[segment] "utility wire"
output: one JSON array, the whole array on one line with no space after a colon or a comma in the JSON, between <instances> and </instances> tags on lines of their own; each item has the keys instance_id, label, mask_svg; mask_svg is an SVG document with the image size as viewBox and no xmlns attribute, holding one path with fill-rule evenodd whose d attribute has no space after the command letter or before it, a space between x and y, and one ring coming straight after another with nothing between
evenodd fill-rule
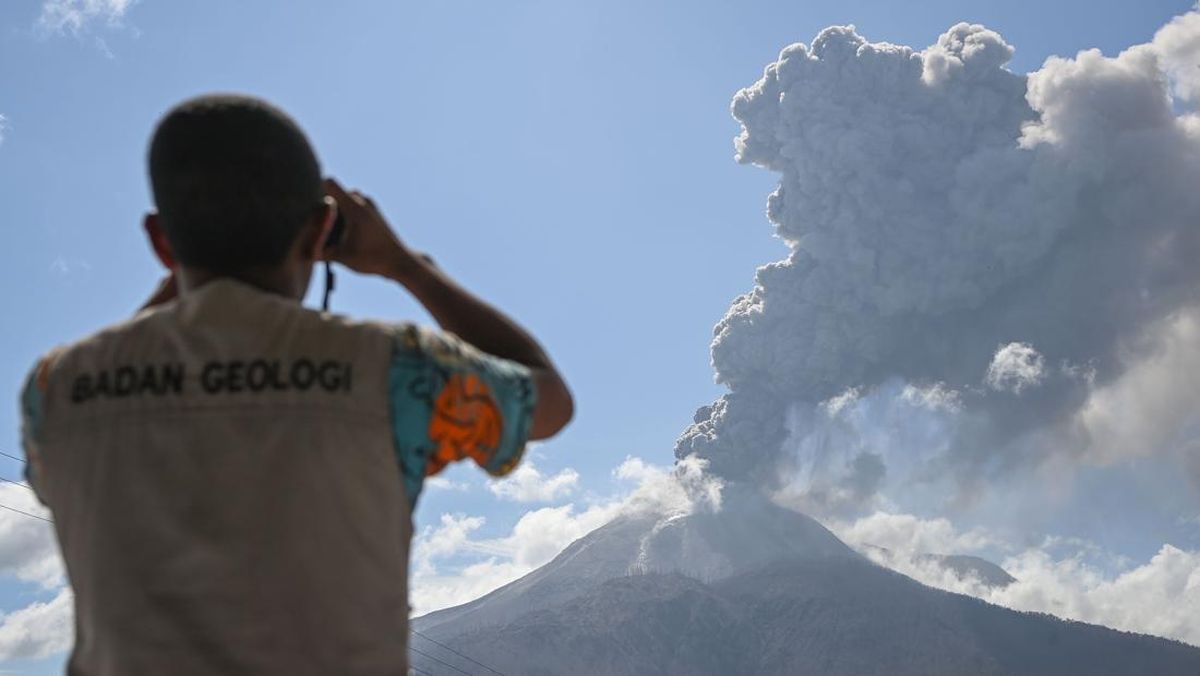
<instances>
[{"instance_id":1,"label":"utility wire","mask_svg":"<svg viewBox=\"0 0 1200 676\"><path fill-rule=\"evenodd\" d=\"M418 676L433 676L430 673L423 670L410 664L410 670Z\"/></svg>"},{"instance_id":2,"label":"utility wire","mask_svg":"<svg viewBox=\"0 0 1200 676\"><path fill-rule=\"evenodd\" d=\"M450 652L499 676L505 676L503 673L458 651L421 633L415 629L411 629L412 633Z\"/></svg>"},{"instance_id":3,"label":"utility wire","mask_svg":"<svg viewBox=\"0 0 1200 676\"><path fill-rule=\"evenodd\" d=\"M0 503L0 508L1 508L36 519L53 524L55 522L51 519L46 518L27 512L26 512Z\"/></svg>"},{"instance_id":4,"label":"utility wire","mask_svg":"<svg viewBox=\"0 0 1200 676\"><path fill-rule=\"evenodd\" d=\"M25 483L17 481L0 476L0 482L3 482L18 486L26 489L32 491L33 489L32 487Z\"/></svg>"},{"instance_id":5,"label":"utility wire","mask_svg":"<svg viewBox=\"0 0 1200 676\"><path fill-rule=\"evenodd\" d=\"M465 675L466 676L473 676L473 675L449 663L413 647L410 644L409 650L425 657L450 668L457 672Z\"/></svg>"},{"instance_id":6,"label":"utility wire","mask_svg":"<svg viewBox=\"0 0 1200 676\"><path fill-rule=\"evenodd\" d=\"M32 518L53 524L53 520L2 504L0 504L0 508L5 509ZM2 477L0 477L0 481L22 487L33 492L33 488L27 484ZM0 456L7 457L25 463L25 460L16 456L0 451Z\"/></svg>"},{"instance_id":7,"label":"utility wire","mask_svg":"<svg viewBox=\"0 0 1200 676\"><path fill-rule=\"evenodd\" d=\"M25 463L25 459L5 452L0 451L0 455L20 462Z\"/></svg>"}]
</instances>

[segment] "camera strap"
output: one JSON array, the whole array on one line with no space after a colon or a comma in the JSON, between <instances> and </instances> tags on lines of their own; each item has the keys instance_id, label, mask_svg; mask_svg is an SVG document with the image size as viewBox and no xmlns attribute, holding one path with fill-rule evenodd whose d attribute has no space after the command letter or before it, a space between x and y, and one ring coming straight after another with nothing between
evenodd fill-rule
<instances>
[{"instance_id":1,"label":"camera strap","mask_svg":"<svg viewBox=\"0 0 1200 676\"><path fill-rule=\"evenodd\" d=\"M331 294L335 287L335 279L331 261L325 260L325 276L323 297L322 304L322 309L325 313L329 311L330 301Z\"/></svg>"}]
</instances>

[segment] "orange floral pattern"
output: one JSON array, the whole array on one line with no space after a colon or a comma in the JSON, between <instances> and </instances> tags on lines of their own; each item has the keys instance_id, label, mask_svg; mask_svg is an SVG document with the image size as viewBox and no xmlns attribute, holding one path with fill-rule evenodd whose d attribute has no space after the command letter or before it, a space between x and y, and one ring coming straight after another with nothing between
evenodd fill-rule
<instances>
[{"instance_id":1,"label":"orange floral pattern","mask_svg":"<svg viewBox=\"0 0 1200 676\"><path fill-rule=\"evenodd\" d=\"M436 447L426 466L426 475L435 475L448 464L469 457L485 467L501 443L503 418L487 383L475 373L452 373L435 399L428 434Z\"/></svg>"}]
</instances>

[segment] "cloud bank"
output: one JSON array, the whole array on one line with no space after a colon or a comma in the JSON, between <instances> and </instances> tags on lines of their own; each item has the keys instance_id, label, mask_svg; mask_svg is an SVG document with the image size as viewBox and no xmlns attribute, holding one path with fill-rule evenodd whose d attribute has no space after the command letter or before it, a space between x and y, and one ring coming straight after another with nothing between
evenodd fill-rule
<instances>
[{"instance_id":1,"label":"cloud bank","mask_svg":"<svg viewBox=\"0 0 1200 676\"><path fill-rule=\"evenodd\" d=\"M581 503L572 502L531 510L522 515L508 534L498 537L480 537L476 534L488 522L484 516L460 514L443 514L438 525L418 532L414 540L411 584L411 601L416 615L470 601L526 574L548 562L572 542L621 515L656 514L668 517L700 508L711 509L721 499L719 482L704 475L703 468L695 459L670 468L652 465L639 458L629 457L613 470L613 476L632 487L618 496Z\"/></svg>"},{"instance_id":2,"label":"cloud bank","mask_svg":"<svg viewBox=\"0 0 1200 676\"><path fill-rule=\"evenodd\" d=\"M0 659L38 659L65 652L71 647L74 637L73 594L69 588L63 587L52 600L45 602L39 601L0 617Z\"/></svg>"},{"instance_id":3,"label":"cloud bank","mask_svg":"<svg viewBox=\"0 0 1200 676\"><path fill-rule=\"evenodd\" d=\"M52 525L9 510L0 510L0 575L35 585L43 596L48 592L54 595L49 601L35 601L20 609L0 615L0 659L35 659L63 652L69 648L73 639L73 612L71 591L65 585L65 573L56 542ZM43 517L49 516L30 491L12 484L2 484L0 488L0 503Z\"/></svg>"},{"instance_id":4,"label":"cloud bank","mask_svg":"<svg viewBox=\"0 0 1200 676\"><path fill-rule=\"evenodd\" d=\"M489 484L489 490L499 498L517 502L549 502L568 495L578 487L579 475L575 470L568 468L549 476L538 470L532 458L527 458L509 477Z\"/></svg>"},{"instance_id":5,"label":"cloud bank","mask_svg":"<svg viewBox=\"0 0 1200 676\"><path fill-rule=\"evenodd\" d=\"M839 535L874 560L931 586L977 597L992 603L1017 610L1046 613L1123 630L1168 637L1200 646L1200 625L1194 619L1200 616L1200 552L1184 550L1165 544L1146 562L1135 565L1088 542L1075 539L1047 538L1034 546L1010 552L1001 559L1002 567L1017 580L1004 587L988 586L978 579L960 576L920 554L932 552L981 553L1007 547L991 533L978 529L960 533L947 519L921 519L912 515L878 512L852 522L832 524Z\"/></svg>"}]
</instances>

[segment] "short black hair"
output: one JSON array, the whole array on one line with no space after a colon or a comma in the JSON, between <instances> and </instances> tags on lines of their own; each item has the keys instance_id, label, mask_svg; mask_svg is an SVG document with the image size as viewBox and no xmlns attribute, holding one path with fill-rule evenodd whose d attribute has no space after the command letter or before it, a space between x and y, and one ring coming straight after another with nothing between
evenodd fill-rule
<instances>
[{"instance_id":1,"label":"short black hair","mask_svg":"<svg viewBox=\"0 0 1200 676\"><path fill-rule=\"evenodd\" d=\"M324 194L319 163L305 134L287 114L263 100L246 96L222 94L201 96L182 102L166 113L155 129L148 152L149 175L160 222L178 263L224 273L281 263L306 221L322 203Z\"/></svg>"}]
</instances>

